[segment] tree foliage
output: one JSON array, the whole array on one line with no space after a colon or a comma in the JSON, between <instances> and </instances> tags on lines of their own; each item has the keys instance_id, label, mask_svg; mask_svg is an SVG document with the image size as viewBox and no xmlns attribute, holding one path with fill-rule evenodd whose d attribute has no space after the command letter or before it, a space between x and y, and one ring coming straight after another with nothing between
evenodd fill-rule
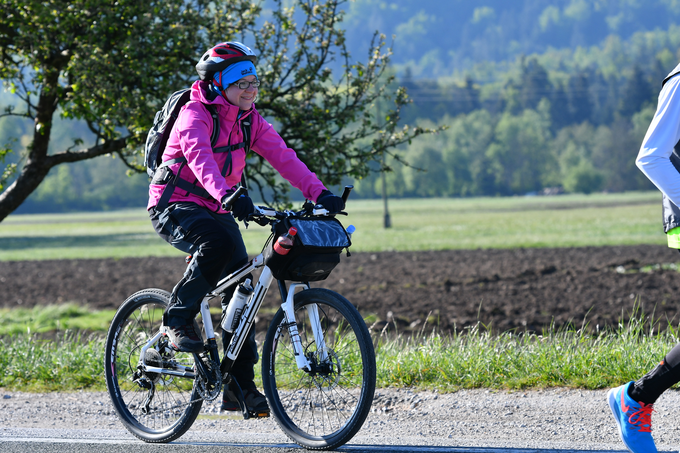
<instances>
[{"instance_id":1,"label":"tree foliage","mask_svg":"<svg viewBox=\"0 0 680 453\"><path fill-rule=\"evenodd\" d=\"M244 39L260 55L258 66L266 87L261 90L258 108L265 117L278 124L282 137L300 153L300 157L329 184L338 184L343 175L366 175L368 164L383 153L426 131L398 126L399 110L408 101L404 91L387 92L390 80L382 79L391 51L379 34L369 46L367 63L356 63L346 50L344 32L340 27L343 0L315 0L275 1L271 16L260 20L261 7L246 0L192 1L76 0L72 1L6 0L0 6L0 78L15 96L16 102L5 107L2 116L17 116L35 122L31 142L12 183L0 193L0 221L13 211L35 190L54 167L112 153L118 155L131 169L140 170L140 148L156 112L171 92L189 85L195 77L194 65L203 52L218 41ZM67 149L51 150L52 127L56 116L85 121L96 140L88 144L76 137ZM273 171L255 157L250 176L261 189L272 187L276 202L284 199L285 187L277 183ZM378 98L390 98L394 108L377 122L369 113L371 104ZM329 66L339 62L344 69L341 74L333 74ZM0 181L12 179L10 167Z\"/></svg>"},{"instance_id":2,"label":"tree foliage","mask_svg":"<svg viewBox=\"0 0 680 453\"><path fill-rule=\"evenodd\" d=\"M387 176L389 196L458 196L518 194L559 190L581 192L654 189L634 165L634 159L652 115L661 81L677 63L680 45L680 27L672 24L677 0L576 2L561 0L548 4L543 0L502 0L436 2L406 0L382 2L284 2L297 8L283 8L280 2L269 0L262 11L246 2L229 4L234 16L217 21L222 25L199 25L206 36L192 36L194 45L183 61L177 58L166 69L181 65L175 82L164 85L165 79L144 84L150 113L159 106L168 92L194 79L193 65L202 48L227 37L244 40L261 54L258 70L264 81L257 106L324 181L335 185L341 177L354 181L358 196L381 196L380 170L393 169ZM145 192L141 178L126 178L123 185L98 176L102 169L112 168L109 158L56 168L22 208L92 209L98 206L141 206ZM287 187L266 164L253 155L249 162L250 175L274 197L281 200ZM404 135L394 119L403 123L428 125L429 131L446 124L450 129L417 138L409 147L389 147L418 133L410 127ZM13 170L22 170L28 154L18 161L9 152L20 144L0 144L0 159L13 164L0 177L0 185L13 181ZM153 114L146 113L110 130L122 134L137 126L141 139ZM99 82L91 82L86 93L94 92L105 108L124 87L98 93ZM365 31L377 28L395 31L398 55L394 55L382 36ZM56 140L54 124L50 144L53 154L72 146ZM130 166L138 165L133 145L121 151ZM71 181L73 190L58 190L51 180ZM361 64L349 58L348 48L364 59ZM241 26L235 35L229 26L239 19ZM389 74L401 70L400 81L391 80ZM114 83L115 77L110 75L101 83ZM215 11L207 7L200 14L209 15ZM455 7L456 17L443 13ZM2 130L14 127L5 119ZM388 154L384 167L378 156ZM369 75L376 83L362 84ZM388 58L395 65L386 71ZM135 116L146 108L143 101Z\"/></svg>"},{"instance_id":3,"label":"tree foliage","mask_svg":"<svg viewBox=\"0 0 680 453\"><path fill-rule=\"evenodd\" d=\"M276 118L278 131L286 142L297 151L299 157L328 184L340 184L343 178L360 178L369 174L369 163L380 159L383 153L392 153L396 147L429 130L418 127L413 128L399 124L401 109L409 101L406 92L402 87L393 86L394 76L386 74L391 53L382 35L375 33L368 47L366 63L353 61L346 47L345 31L338 26L344 15L341 5L345 2L299 2L299 10L283 8L278 0L279 6L262 26L250 30L254 37L254 45L260 56L260 76L265 82L256 108L267 117ZM279 201L289 186L277 181L276 173L256 155L248 162L256 175L255 181L261 189L274 188L274 200ZM375 106L378 101L390 106L376 119ZM330 67L339 65L342 69L340 78Z\"/></svg>"},{"instance_id":4,"label":"tree foliage","mask_svg":"<svg viewBox=\"0 0 680 453\"><path fill-rule=\"evenodd\" d=\"M465 85L479 100L477 109L467 107L461 81L415 79L407 72L401 82L415 101L404 110L406 118L428 118L434 124L447 124L451 127L444 133L419 139L406 153L406 159L429 171L424 174L412 168L398 168L401 175L391 180L403 182L393 192L402 196L448 196L511 195L534 193L617 191L651 189L655 188L635 166L635 158L654 111L660 82L677 64L674 54L680 41L680 28L635 34L626 42L610 38L597 47L524 57L504 67L498 64L491 83L481 84L469 75L465 77ZM368 181L359 185L358 195L371 197L378 194ZM446 102L453 93L461 102ZM612 62L617 62L616 71L611 70ZM448 171L442 171L437 165L444 165Z\"/></svg>"},{"instance_id":5,"label":"tree foliage","mask_svg":"<svg viewBox=\"0 0 680 453\"><path fill-rule=\"evenodd\" d=\"M566 77L557 77L555 73L544 68L538 58L520 60L516 77L495 91L486 90L486 99L481 99L482 109L461 113L455 104L448 109L436 100L419 96L418 88L429 85L405 80L404 84L413 86L415 102L407 108L405 114L410 117L426 117L434 108L443 109L446 113L432 124L448 124L449 129L437 135L419 138L406 152L405 158L428 172L406 167L396 169L401 174L391 177L394 193L403 196L490 196L535 193L617 191L654 189L651 184L635 165L635 157L655 109L655 93L652 87L652 77L656 75L658 83L675 64L660 72L654 65L645 73L638 64L621 71L619 79L607 78L597 66L580 70ZM370 197L378 194L369 180L358 185L358 195ZM527 86L537 87L532 93L522 89ZM474 84L479 91L489 88Z\"/></svg>"}]
</instances>

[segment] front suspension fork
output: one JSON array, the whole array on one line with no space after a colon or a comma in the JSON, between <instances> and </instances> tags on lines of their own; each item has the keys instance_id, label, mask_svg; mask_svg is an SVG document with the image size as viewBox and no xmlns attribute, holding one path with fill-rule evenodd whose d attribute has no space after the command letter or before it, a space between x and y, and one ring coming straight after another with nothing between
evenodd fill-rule
<instances>
[{"instance_id":1,"label":"front suspension fork","mask_svg":"<svg viewBox=\"0 0 680 453\"><path fill-rule=\"evenodd\" d=\"M293 283L288 289L286 298L281 307L284 312L284 316L285 320L283 324L288 330L292 343L294 354L298 368L308 372L312 371L312 366L304 351L295 318L294 301L295 290L299 287L305 289L309 288L308 284L300 283ZM316 338L316 327L313 320L309 319L312 323L312 327ZM318 312L316 312L316 320L318 324Z\"/></svg>"}]
</instances>

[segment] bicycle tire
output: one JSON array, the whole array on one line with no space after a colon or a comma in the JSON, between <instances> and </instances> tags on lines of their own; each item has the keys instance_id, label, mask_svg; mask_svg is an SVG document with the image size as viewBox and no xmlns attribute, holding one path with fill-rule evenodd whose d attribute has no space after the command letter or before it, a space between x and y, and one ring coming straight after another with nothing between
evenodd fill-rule
<instances>
[{"instance_id":1,"label":"bicycle tire","mask_svg":"<svg viewBox=\"0 0 680 453\"><path fill-rule=\"evenodd\" d=\"M170 292L158 289L144 289L130 296L117 310L107 334L104 364L107 388L118 417L128 431L141 440L152 443L163 443L173 441L185 433L197 418L203 402L198 395L195 379L157 374L141 374L136 370L141 347L157 333L162 324L162 315L170 301ZM193 367L194 359L192 354L169 351L160 341L147 350L147 360L155 361L159 364L178 363L188 367ZM143 408L150 390L135 382L135 378L144 385L154 382L155 393L152 401Z\"/></svg>"},{"instance_id":2,"label":"bicycle tire","mask_svg":"<svg viewBox=\"0 0 680 453\"><path fill-rule=\"evenodd\" d=\"M264 390L276 422L286 435L297 444L311 450L324 450L335 449L349 441L361 428L371 408L375 389L376 373L375 353L367 326L356 308L344 297L332 291L324 289L308 289L295 294L295 315L301 341L306 356L316 359L319 355L305 307L316 304L324 334L329 365L324 372L310 373L298 369L282 308L276 313L267 333L263 348L262 378Z\"/></svg>"}]
</instances>

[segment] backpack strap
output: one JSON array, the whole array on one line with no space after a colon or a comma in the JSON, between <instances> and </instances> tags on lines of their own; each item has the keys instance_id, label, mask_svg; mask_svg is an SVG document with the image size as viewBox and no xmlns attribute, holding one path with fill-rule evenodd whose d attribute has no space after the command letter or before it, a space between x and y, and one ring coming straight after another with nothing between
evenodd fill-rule
<instances>
[{"instance_id":1,"label":"backpack strap","mask_svg":"<svg viewBox=\"0 0 680 453\"><path fill-rule=\"evenodd\" d=\"M213 131L211 137L211 147L214 148L216 144L219 137L220 131L221 133L219 119L217 111L214 105L210 104L204 104L204 105L211 115L213 119Z\"/></svg>"},{"instance_id":2,"label":"backpack strap","mask_svg":"<svg viewBox=\"0 0 680 453\"><path fill-rule=\"evenodd\" d=\"M232 173L232 157L231 152L238 149L245 148L246 156L250 149L250 121L246 119L241 121L241 125L244 141L235 145L231 145L215 148L218 139L221 131L218 114L214 105L208 104L204 104L211 115L213 119L213 131L211 135L211 146L214 153L222 153L227 152L228 154L220 174L224 177ZM211 195L204 189L196 186L195 184L181 178L179 176L187 161L185 157L180 157L163 162L157 169L157 172L163 168L168 167L177 163L181 163L180 167L175 175L166 185L162 193L156 208L158 212L165 210L176 187L203 198L211 198ZM241 176L241 185L247 188L246 184L245 167Z\"/></svg>"},{"instance_id":3,"label":"backpack strap","mask_svg":"<svg viewBox=\"0 0 680 453\"><path fill-rule=\"evenodd\" d=\"M251 138L251 125L250 120L251 119L247 118L241 121L242 134L244 138L246 159L248 154L250 150ZM242 187L246 188L246 193L247 195L246 172L246 167L244 167L241 177L241 183Z\"/></svg>"}]
</instances>

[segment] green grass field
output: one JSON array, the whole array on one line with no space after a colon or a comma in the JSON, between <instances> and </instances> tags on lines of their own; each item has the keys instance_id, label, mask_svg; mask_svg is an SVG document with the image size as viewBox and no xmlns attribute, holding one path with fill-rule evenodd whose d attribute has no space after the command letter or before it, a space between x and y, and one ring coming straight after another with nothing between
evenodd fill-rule
<instances>
[{"instance_id":1,"label":"green grass field","mask_svg":"<svg viewBox=\"0 0 680 453\"><path fill-rule=\"evenodd\" d=\"M642 376L677 340L678 330L655 331L653 321L641 314L624 326L591 334L575 329L555 331L548 328L542 335L505 332L492 334L476 328L460 334L446 335L436 332L386 338L375 336L379 386L437 388L447 392L461 388L529 388L559 386L586 388L605 388ZM384 230L381 200L351 201L348 206L349 217L341 219L345 225L355 224L353 251L595 246L635 244L666 244L661 224L660 195L656 192L639 193L500 198L389 200L392 228ZM0 387L19 390L44 391L86 389L103 390L103 335L114 312L89 312L86 308L68 304L30 309L0 310ZM12 215L0 224L0 260L13 260L158 256L181 254L157 237L143 209L114 212L49 215ZM268 235L268 230L253 224L243 235L250 253L257 253Z\"/></svg>"},{"instance_id":2,"label":"green grass field","mask_svg":"<svg viewBox=\"0 0 680 453\"><path fill-rule=\"evenodd\" d=\"M383 229L383 209L381 200L350 200L347 207L349 216L340 218L344 225L354 224L357 229L353 236L352 251L429 250L491 248L595 246L642 244L665 244L665 237L661 225L661 197L657 191L617 194L567 195L548 197L477 198L463 199L418 199L388 200L392 228ZM166 256L182 254L162 241L153 230L145 209L98 213L12 215L0 223L0 260L25 260L155 256ZM250 254L258 254L270 231L253 223L247 229L241 228Z\"/></svg>"}]
</instances>

